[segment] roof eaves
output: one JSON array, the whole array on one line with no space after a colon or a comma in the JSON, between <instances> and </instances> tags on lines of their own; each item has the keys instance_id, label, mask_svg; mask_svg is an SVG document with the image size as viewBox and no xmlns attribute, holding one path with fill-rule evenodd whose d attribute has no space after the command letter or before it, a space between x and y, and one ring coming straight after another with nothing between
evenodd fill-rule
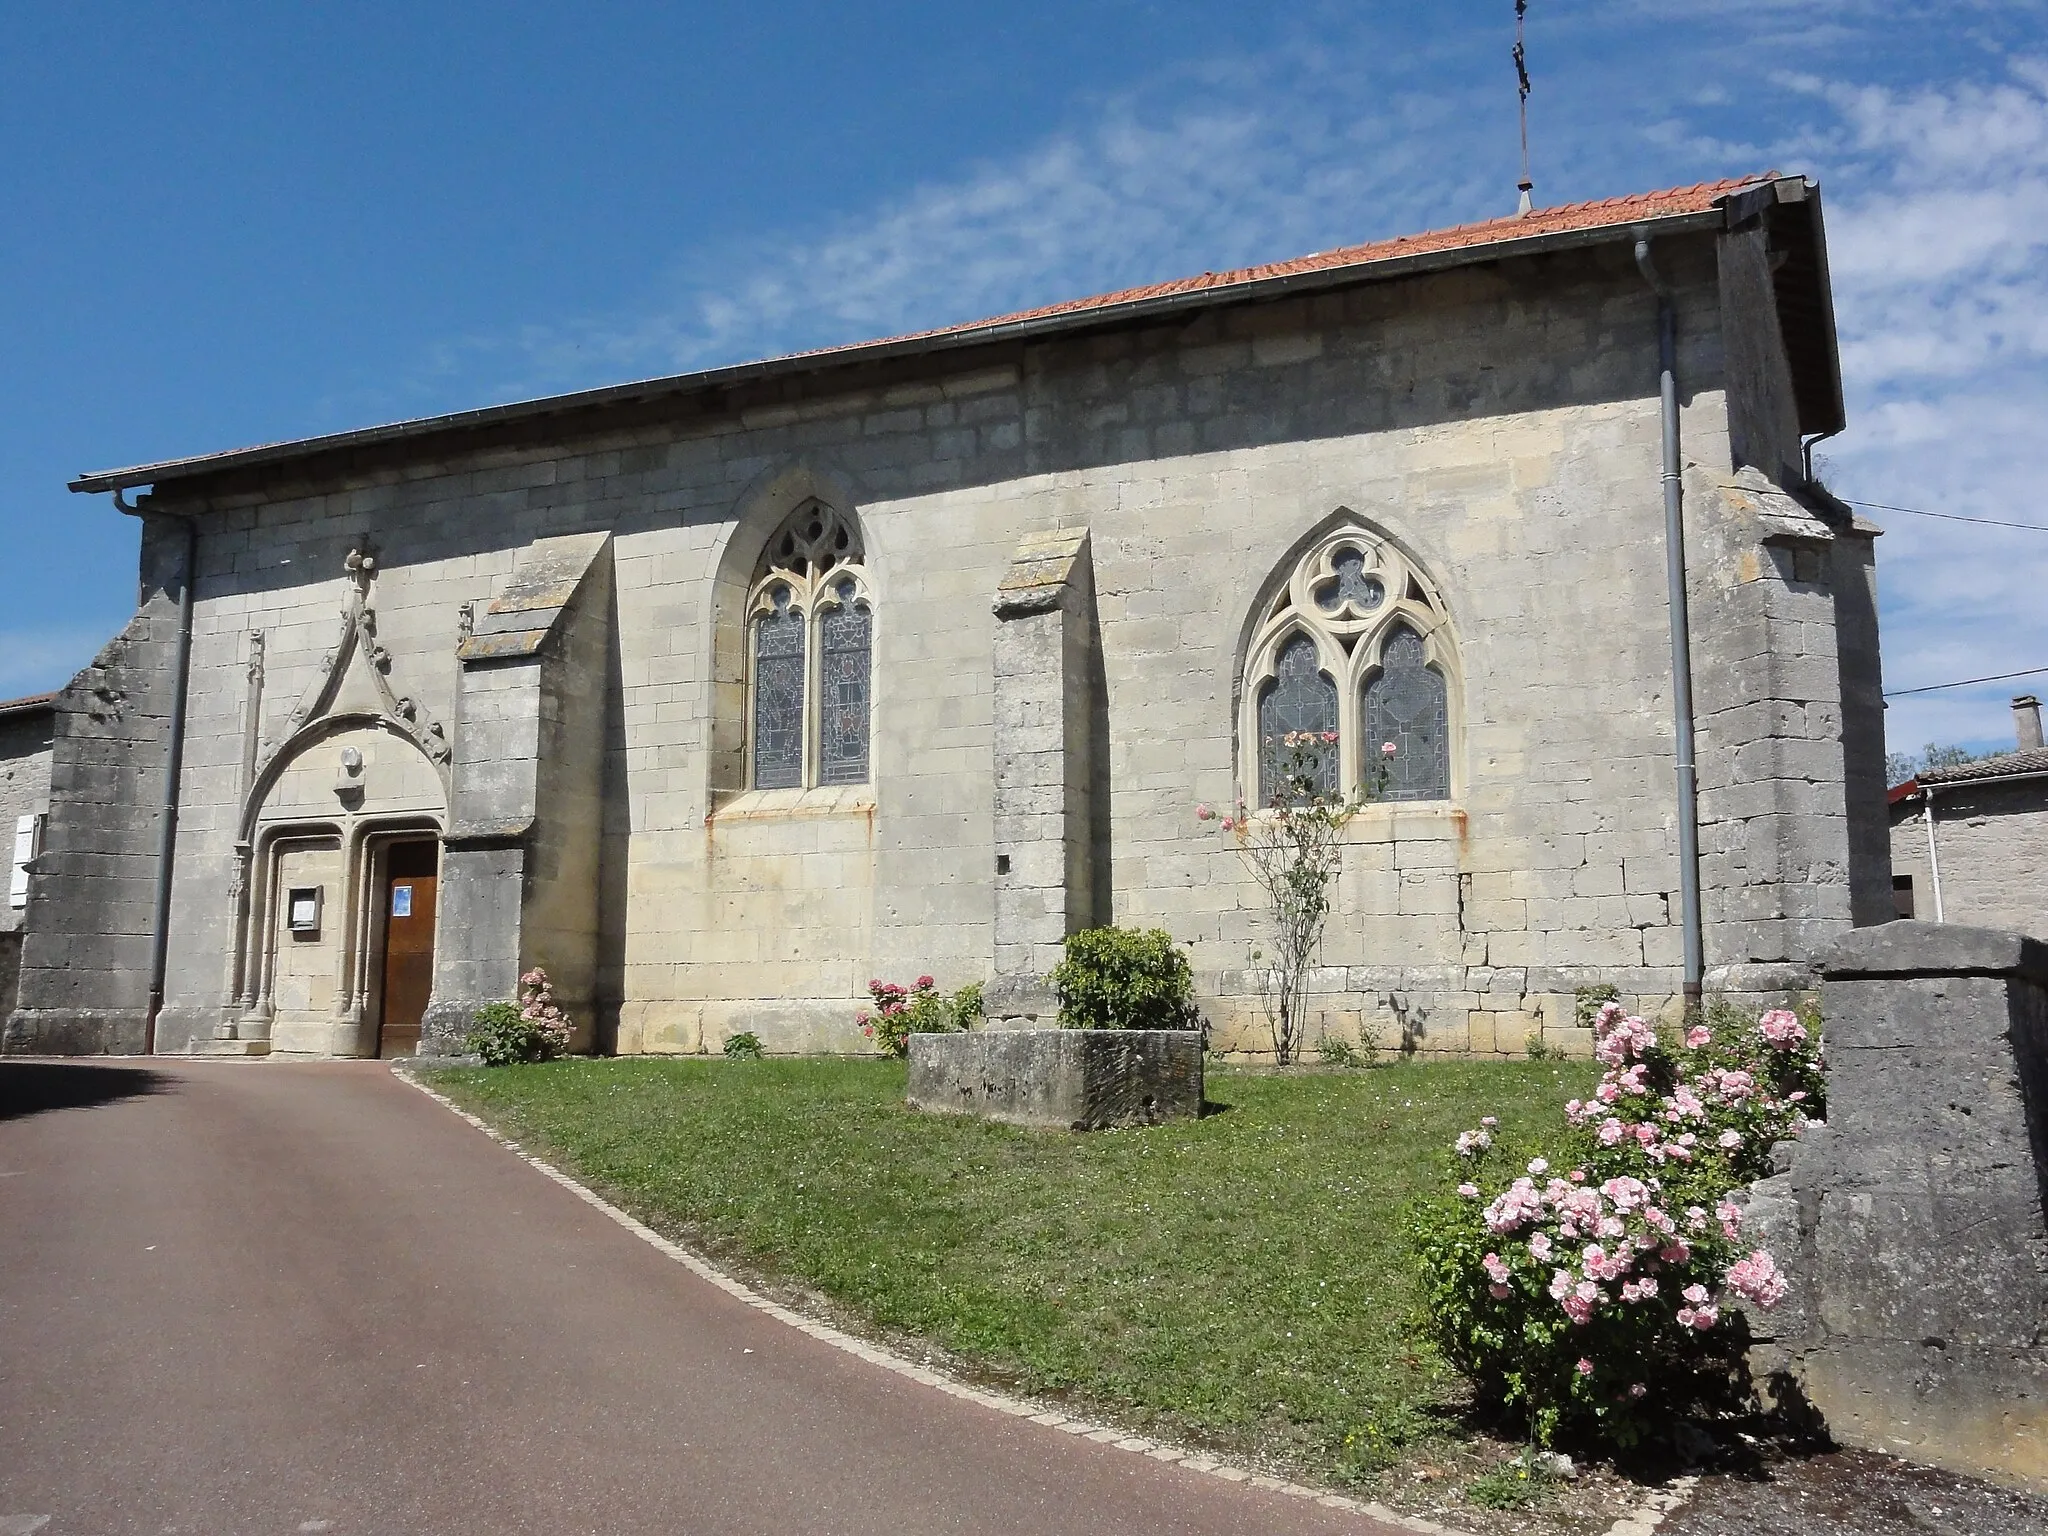
<instances>
[{"instance_id":1,"label":"roof eaves","mask_svg":"<svg viewBox=\"0 0 2048 1536\"><path fill-rule=\"evenodd\" d=\"M59 693L51 692L0 701L0 719L24 717L40 713L53 713Z\"/></svg>"}]
</instances>

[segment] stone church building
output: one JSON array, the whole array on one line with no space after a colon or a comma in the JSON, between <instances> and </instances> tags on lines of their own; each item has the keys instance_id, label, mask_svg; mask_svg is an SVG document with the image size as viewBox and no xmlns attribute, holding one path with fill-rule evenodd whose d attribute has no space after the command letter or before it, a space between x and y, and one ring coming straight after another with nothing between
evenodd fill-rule
<instances>
[{"instance_id":1,"label":"stone church building","mask_svg":"<svg viewBox=\"0 0 2048 1536\"><path fill-rule=\"evenodd\" d=\"M1351 823L1315 993L1320 1030L1440 1052L1520 1052L1531 1032L1574 1044L1573 991L1602 983L1661 1007L1695 984L1756 993L1796 982L1820 942L1892 913L1871 530L1807 480L1804 441L1844 425L1819 192L1802 178L1762 177L1569 207L1106 296L937 332L80 478L142 522L140 607L56 701L47 822L31 870L11 1051L370 1055L445 1048L529 966L545 966L589 1046L626 1053L710 1051L741 1029L778 1051L862 1049L855 1022L870 977L989 982L997 1011L1032 1017L1064 933L1104 922L1163 928L1186 945L1220 1046L1263 1046L1247 968L1263 928L1236 837L1193 813L1270 793L1263 740L1295 730L1335 733L1317 771L1344 788L1396 744L1386 792ZM1681 794L1677 743L1696 728L1697 802ZM1682 549L1666 541L1666 485L1682 502Z\"/></svg>"}]
</instances>

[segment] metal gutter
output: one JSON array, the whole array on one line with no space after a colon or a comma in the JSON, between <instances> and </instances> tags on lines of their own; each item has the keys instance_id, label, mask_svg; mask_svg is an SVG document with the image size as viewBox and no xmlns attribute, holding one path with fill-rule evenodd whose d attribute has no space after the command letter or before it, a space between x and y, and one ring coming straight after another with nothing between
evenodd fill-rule
<instances>
[{"instance_id":1,"label":"metal gutter","mask_svg":"<svg viewBox=\"0 0 2048 1536\"><path fill-rule=\"evenodd\" d=\"M88 493L163 485L190 478L619 405L794 378L859 365L1015 342L1028 342L1135 324L1228 305L1254 303L1481 264L1636 240L1646 230L1661 235L1725 229L1728 213L1719 204L1707 209L1424 252L1194 289L1090 308L851 345L244 449L89 473L69 482L70 491Z\"/></svg>"}]
</instances>

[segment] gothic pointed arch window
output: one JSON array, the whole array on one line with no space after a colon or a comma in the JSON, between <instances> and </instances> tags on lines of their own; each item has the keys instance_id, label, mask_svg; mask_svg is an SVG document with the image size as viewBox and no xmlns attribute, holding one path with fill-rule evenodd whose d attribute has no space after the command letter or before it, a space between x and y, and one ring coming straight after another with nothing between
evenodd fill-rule
<instances>
[{"instance_id":1,"label":"gothic pointed arch window","mask_svg":"<svg viewBox=\"0 0 2048 1536\"><path fill-rule=\"evenodd\" d=\"M761 790L865 784L870 778L873 607L858 525L847 515L814 498L796 508L771 538L758 565L747 602L749 677L748 743L749 785Z\"/></svg>"},{"instance_id":2,"label":"gothic pointed arch window","mask_svg":"<svg viewBox=\"0 0 2048 1536\"><path fill-rule=\"evenodd\" d=\"M1241 739L1251 748L1243 754L1246 799L1254 805L1269 803L1277 790L1289 734L1309 733L1317 743L1309 750L1323 792L1366 793L1376 800L1443 801L1452 797L1452 716L1459 674L1446 611L1429 578L1384 537L1358 525L1328 533L1292 562L1259 617L1247 652Z\"/></svg>"}]
</instances>

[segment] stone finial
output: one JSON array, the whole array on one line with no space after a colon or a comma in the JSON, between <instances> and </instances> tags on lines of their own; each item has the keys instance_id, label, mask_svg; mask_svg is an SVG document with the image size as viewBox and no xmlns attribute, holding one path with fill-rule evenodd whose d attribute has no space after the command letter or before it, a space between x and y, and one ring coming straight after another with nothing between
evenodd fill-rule
<instances>
[{"instance_id":1,"label":"stone finial","mask_svg":"<svg viewBox=\"0 0 2048 1536\"><path fill-rule=\"evenodd\" d=\"M356 588L360 598L367 602L377 566L375 551L369 540L365 538L358 541L344 561L345 572Z\"/></svg>"}]
</instances>

